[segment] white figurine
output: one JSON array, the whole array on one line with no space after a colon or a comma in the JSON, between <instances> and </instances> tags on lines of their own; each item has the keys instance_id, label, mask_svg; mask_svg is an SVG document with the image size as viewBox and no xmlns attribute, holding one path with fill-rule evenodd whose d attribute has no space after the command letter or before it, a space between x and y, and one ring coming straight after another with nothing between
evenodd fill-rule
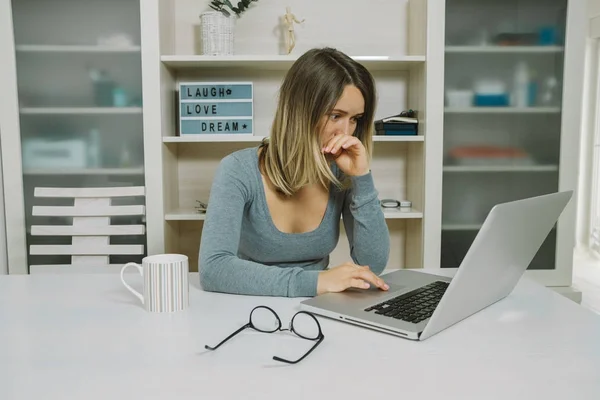
<instances>
[{"instance_id":1,"label":"white figurine","mask_svg":"<svg viewBox=\"0 0 600 400\"><path fill-rule=\"evenodd\" d=\"M299 24L304 22L304 19L301 21L298 20L295 15L291 13L291 9L288 5L286 8L286 13L284 16L284 21L287 26L286 42L287 52L289 55L295 46L294 22Z\"/></svg>"}]
</instances>

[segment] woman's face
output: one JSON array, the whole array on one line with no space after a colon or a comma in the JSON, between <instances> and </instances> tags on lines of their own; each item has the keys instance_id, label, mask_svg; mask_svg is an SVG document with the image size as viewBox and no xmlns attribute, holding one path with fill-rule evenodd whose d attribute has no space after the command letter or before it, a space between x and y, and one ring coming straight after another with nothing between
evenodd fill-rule
<instances>
[{"instance_id":1,"label":"woman's face","mask_svg":"<svg viewBox=\"0 0 600 400\"><path fill-rule=\"evenodd\" d=\"M326 145L335 135L353 135L359 120L363 117L364 111L364 99L359 89L353 85L347 85L340 98L333 109L330 114L323 117L323 128L321 134L321 145Z\"/></svg>"}]
</instances>

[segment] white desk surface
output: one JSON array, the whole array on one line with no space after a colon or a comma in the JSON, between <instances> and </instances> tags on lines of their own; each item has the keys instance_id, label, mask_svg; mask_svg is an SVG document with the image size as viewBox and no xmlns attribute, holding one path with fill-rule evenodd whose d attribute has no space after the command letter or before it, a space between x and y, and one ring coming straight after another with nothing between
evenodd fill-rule
<instances>
[{"instance_id":1,"label":"white desk surface","mask_svg":"<svg viewBox=\"0 0 600 400\"><path fill-rule=\"evenodd\" d=\"M118 275L62 275L0 276L0 400L67 399L87 400L106 399L275 399L280 400L303 399L551 399L600 400L600 317L555 293L527 280L521 281L513 293L504 300L423 342L416 342L319 317L325 336L323 343L298 365L285 365L271 359L275 355L292 358L302 355L313 343L287 333L263 334L246 330L214 352L204 350L204 344L214 344L247 322L249 311L256 305L269 305L277 311L285 325L298 308L299 299L239 296L204 292L199 289L198 274L191 274L190 309L178 314L151 314L144 311L136 298L122 286ZM139 288L142 281L133 273L129 279Z\"/></svg>"}]
</instances>

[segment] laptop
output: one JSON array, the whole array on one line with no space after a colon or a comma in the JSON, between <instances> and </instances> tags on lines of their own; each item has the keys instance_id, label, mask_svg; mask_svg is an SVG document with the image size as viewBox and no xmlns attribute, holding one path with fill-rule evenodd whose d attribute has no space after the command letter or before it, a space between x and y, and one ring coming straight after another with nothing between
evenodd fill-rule
<instances>
[{"instance_id":1,"label":"laptop","mask_svg":"<svg viewBox=\"0 0 600 400\"><path fill-rule=\"evenodd\" d=\"M572 197L573 190L549 194L495 205L489 213L453 278L409 270L399 270L381 276L390 287L387 292L377 288L365 289L352 288L339 293L329 293L317 296L301 302L300 308L312 313L413 340L425 340L500 300L510 294Z\"/></svg>"}]
</instances>

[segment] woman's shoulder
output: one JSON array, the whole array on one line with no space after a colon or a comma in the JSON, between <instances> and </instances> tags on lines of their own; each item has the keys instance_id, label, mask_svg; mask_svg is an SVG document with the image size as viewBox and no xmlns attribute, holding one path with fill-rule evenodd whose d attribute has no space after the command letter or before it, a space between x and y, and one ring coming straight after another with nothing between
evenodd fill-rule
<instances>
[{"instance_id":1,"label":"woman's shoulder","mask_svg":"<svg viewBox=\"0 0 600 400\"><path fill-rule=\"evenodd\" d=\"M242 186L251 192L255 189L258 172L258 147L252 147L239 150L230 153L221 159L218 169L219 169L219 175L223 177L228 177L229 180L233 179L238 186Z\"/></svg>"},{"instance_id":2,"label":"woman's shoulder","mask_svg":"<svg viewBox=\"0 0 600 400\"><path fill-rule=\"evenodd\" d=\"M253 147L235 151L229 154L222 159L220 163L222 168L229 169L233 169L239 172L247 172L252 171L257 162L258 158L257 153L258 147Z\"/></svg>"}]
</instances>

